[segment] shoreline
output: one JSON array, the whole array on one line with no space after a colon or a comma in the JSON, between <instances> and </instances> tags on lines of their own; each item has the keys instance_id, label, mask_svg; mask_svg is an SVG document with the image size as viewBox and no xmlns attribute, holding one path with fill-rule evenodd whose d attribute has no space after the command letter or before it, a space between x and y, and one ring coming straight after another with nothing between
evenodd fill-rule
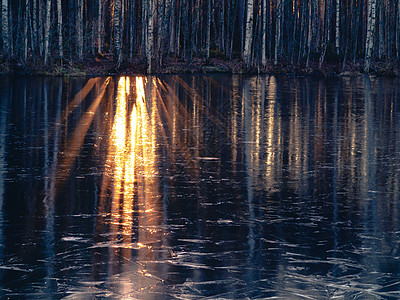
<instances>
[{"instance_id":1,"label":"shoreline","mask_svg":"<svg viewBox=\"0 0 400 300\"><path fill-rule=\"evenodd\" d=\"M207 60L196 58L189 60L170 57L166 59L163 65L150 74L146 73L146 66L144 60L137 58L125 61L118 67L110 55L99 58L87 58L82 61L64 60L55 61L45 66L39 62L32 60L27 63L23 63L17 60L10 60L0 63L0 75L11 75L64 76L68 77L87 76L150 75L204 74L230 74L253 75L261 74L272 75L282 75L305 76L323 78L367 75L393 77L400 77L400 64L395 62L390 62L384 61L371 63L371 68L369 73L363 72L363 60L360 60L355 63L348 63L343 67L341 63L333 62L325 62L320 69L317 62L311 62L307 68L304 64L294 64L290 62L283 62L276 65L268 61L266 67L262 68L258 67L249 68L245 68L241 59L237 59L227 60L223 58L214 57Z\"/></svg>"}]
</instances>

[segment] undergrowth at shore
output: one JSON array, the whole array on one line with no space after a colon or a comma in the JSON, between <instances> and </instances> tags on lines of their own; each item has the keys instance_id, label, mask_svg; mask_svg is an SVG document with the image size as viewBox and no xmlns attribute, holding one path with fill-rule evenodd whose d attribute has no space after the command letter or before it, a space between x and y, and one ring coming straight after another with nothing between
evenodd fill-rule
<instances>
[{"instance_id":1,"label":"undergrowth at shore","mask_svg":"<svg viewBox=\"0 0 400 300\"><path fill-rule=\"evenodd\" d=\"M199 58L195 58L190 60L174 57L168 57L163 63L161 67L155 68L153 74L213 74L217 73L236 74L285 74L301 76L329 77L332 76L355 76L363 74L363 70L364 62L361 60L354 63L348 63L344 66L339 63L325 63L320 69L318 63L311 62L307 68L304 64L296 65L290 62L284 62L274 65L271 61L264 67L245 68L243 62L239 59L228 60L216 57L206 60ZM145 61L139 58L124 61L120 66L116 65L111 55L108 56L104 55L101 59L97 58L89 58L82 61L75 61L71 59L55 60L46 65L32 59L26 63L16 59L2 60L0 66L0 74L14 74L33 75L56 76L79 76L138 75L142 75L146 74L146 66ZM372 64L369 74L381 76L400 76L400 64L395 62L380 61Z\"/></svg>"}]
</instances>

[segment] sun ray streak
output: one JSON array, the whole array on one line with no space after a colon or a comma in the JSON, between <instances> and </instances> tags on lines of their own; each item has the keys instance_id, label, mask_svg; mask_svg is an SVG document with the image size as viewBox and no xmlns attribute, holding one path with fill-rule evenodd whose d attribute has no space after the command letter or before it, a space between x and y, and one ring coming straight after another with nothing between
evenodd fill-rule
<instances>
[{"instance_id":1,"label":"sun ray streak","mask_svg":"<svg viewBox=\"0 0 400 300\"><path fill-rule=\"evenodd\" d=\"M67 145L66 150L61 160L61 162L57 170L57 186L59 186L67 177L83 144L86 134L93 120L96 111L100 103L103 98L104 94L110 80L108 77L101 87L99 95L93 101L89 108L82 117L75 130L68 144Z\"/></svg>"}]
</instances>

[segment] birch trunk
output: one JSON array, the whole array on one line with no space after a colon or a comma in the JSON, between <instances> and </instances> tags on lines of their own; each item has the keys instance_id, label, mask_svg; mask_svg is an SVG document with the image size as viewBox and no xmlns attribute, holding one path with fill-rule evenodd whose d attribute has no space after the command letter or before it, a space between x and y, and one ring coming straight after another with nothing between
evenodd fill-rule
<instances>
[{"instance_id":1,"label":"birch trunk","mask_svg":"<svg viewBox=\"0 0 400 300\"><path fill-rule=\"evenodd\" d=\"M34 46L32 49L33 55L34 53L35 55L38 44L38 43L37 18L37 2L35 1L33 1L32 10L32 27L33 35L32 33L33 40L32 42Z\"/></svg>"},{"instance_id":2,"label":"birch trunk","mask_svg":"<svg viewBox=\"0 0 400 300\"><path fill-rule=\"evenodd\" d=\"M309 65L309 61L311 49L312 40L313 32L313 27L314 29L313 23L314 9L313 0L310 0L309 10L308 27L307 46L307 53L306 66L308 69Z\"/></svg>"},{"instance_id":3,"label":"birch trunk","mask_svg":"<svg viewBox=\"0 0 400 300\"><path fill-rule=\"evenodd\" d=\"M225 53L225 14L225 3L226 2L222 1L221 6L222 6L220 12L220 33L219 37L220 43L220 47L219 51L221 54L221 52Z\"/></svg>"},{"instance_id":4,"label":"birch trunk","mask_svg":"<svg viewBox=\"0 0 400 300\"><path fill-rule=\"evenodd\" d=\"M321 68L324 61L325 56L329 40L331 29L331 22L330 22L332 15L332 7L331 2L332 1L328 0L325 4L324 23L324 28L322 40L322 52L320 58L319 64L319 68Z\"/></svg>"},{"instance_id":5,"label":"birch trunk","mask_svg":"<svg viewBox=\"0 0 400 300\"><path fill-rule=\"evenodd\" d=\"M157 24L157 68L161 67L162 63L163 55L163 47L164 39L163 35L164 21L164 8L165 8L163 0L161 0L156 4L158 13L157 14L158 19Z\"/></svg>"},{"instance_id":6,"label":"birch trunk","mask_svg":"<svg viewBox=\"0 0 400 300\"><path fill-rule=\"evenodd\" d=\"M148 26L146 46L147 66L147 70L148 74L151 74L152 70L152 59L154 51L154 20L153 20L155 9L155 5L154 0L149 0L148 3Z\"/></svg>"},{"instance_id":7,"label":"birch trunk","mask_svg":"<svg viewBox=\"0 0 400 300\"><path fill-rule=\"evenodd\" d=\"M23 53L23 59L26 63L27 58L28 40L28 20L29 4L27 3L25 4L24 19L24 36Z\"/></svg>"},{"instance_id":8,"label":"birch trunk","mask_svg":"<svg viewBox=\"0 0 400 300\"><path fill-rule=\"evenodd\" d=\"M98 53L102 53L103 51L103 33L102 35L103 29L102 31L103 27L102 8L102 1L104 0L98 0L98 4L97 29L97 51Z\"/></svg>"},{"instance_id":9,"label":"birch trunk","mask_svg":"<svg viewBox=\"0 0 400 300\"><path fill-rule=\"evenodd\" d=\"M282 0L277 0L276 5L276 21L275 40L275 47L274 60L274 64L275 66L278 62L278 57L280 45L281 35L281 18L282 4Z\"/></svg>"},{"instance_id":10,"label":"birch trunk","mask_svg":"<svg viewBox=\"0 0 400 300\"><path fill-rule=\"evenodd\" d=\"M170 0L168 1L167 2L167 7L169 11L170 18L170 22L169 27L170 25L170 30L169 37L170 35L169 44L169 53L174 53L175 49L175 12L176 0Z\"/></svg>"},{"instance_id":11,"label":"birch trunk","mask_svg":"<svg viewBox=\"0 0 400 300\"><path fill-rule=\"evenodd\" d=\"M121 29L120 25L121 5L121 0L115 0L114 8L114 12L113 16L114 16L113 22L114 28L114 57L116 62L119 68L122 58L121 43L121 35L120 31Z\"/></svg>"},{"instance_id":12,"label":"birch trunk","mask_svg":"<svg viewBox=\"0 0 400 300\"><path fill-rule=\"evenodd\" d=\"M206 34L206 58L209 59L210 53L210 48L211 30L211 0L208 0L207 13L207 17Z\"/></svg>"},{"instance_id":13,"label":"birch trunk","mask_svg":"<svg viewBox=\"0 0 400 300\"><path fill-rule=\"evenodd\" d=\"M368 73L370 69L370 64L374 42L375 16L376 18L376 0L368 0L368 4L367 25L367 31L365 51L365 58L364 71Z\"/></svg>"},{"instance_id":14,"label":"birch trunk","mask_svg":"<svg viewBox=\"0 0 400 300\"><path fill-rule=\"evenodd\" d=\"M131 59L133 58L134 38L134 5L135 5L134 1L130 1L129 12L130 17L129 20L130 20L129 25L129 58Z\"/></svg>"},{"instance_id":15,"label":"birch trunk","mask_svg":"<svg viewBox=\"0 0 400 300\"><path fill-rule=\"evenodd\" d=\"M397 1L397 22L396 39L396 49L397 55L399 58L400 54L400 1Z\"/></svg>"},{"instance_id":16,"label":"birch trunk","mask_svg":"<svg viewBox=\"0 0 400 300\"><path fill-rule=\"evenodd\" d=\"M50 20L51 14L50 16L51 10L51 0L46 0L45 22L44 39L44 64L47 64L49 56L49 47L50 29Z\"/></svg>"},{"instance_id":17,"label":"birch trunk","mask_svg":"<svg viewBox=\"0 0 400 300\"><path fill-rule=\"evenodd\" d=\"M59 49L58 50L59 58L63 58L63 45L62 26L62 9L61 0L57 0L57 22L58 40L58 45Z\"/></svg>"},{"instance_id":18,"label":"birch trunk","mask_svg":"<svg viewBox=\"0 0 400 300\"><path fill-rule=\"evenodd\" d=\"M77 0L77 20L76 24L77 44L77 49L78 59L81 61L83 58L83 5L82 0Z\"/></svg>"},{"instance_id":19,"label":"birch trunk","mask_svg":"<svg viewBox=\"0 0 400 300\"><path fill-rule=\"evenodd\" d=\"M266 67L266 29L267 19L266 21L267 13L267 1L265 0L263 0L262 15L262 39L261 44L262 42L261 49L261 63L263 67Z\"/></svg>"},{"instance_id":20,"label":"birch trunk","mask_svg":"<svg viewBox=\"0 0 400 300\"><path fill-rule=\"evenodd\" d=\"M384 19L384 3L382 2L381 1L378 7L379 9L379 28L378 47L378 58L381 59L383 57L385 49L385 38Z\"/></svg>"},{"instance_id":21,"label":"birch trunk","mask_svg":"<svg viewBox=\"0 0 400 300\"><path fill-rule=\"evenodd\" d=\"M251 57L251 48L252 42L253 22L253 4L254 6L253 0L248 0L247 3L246 21L245 38L244 44L243 59L246 67L250 67Z\"/></svg>"},{"instance_id":22,"label":"birch trunk","mask_svg":"<svg viewBox=\"0 0 400 300\"><path fill-rule=\"evenodd\" d=\"M10 47L9 28L8 19L9 21L8 14L8 0L2 0L2 30L3 46L3 50L6 55L9 55Z\"/></svg>"},{"instance_id":23,"label":"birch trunk","mask_svg":"<svg viewBox=\"0 0 400 300\"><path fill-rule=\"evenodd\" d=\"M339 54L340 52L340 48L339 50L340 44L340 0L336 0L336 15L335 32L335 43L336 53Z\"/></svg>"}]
</instances>

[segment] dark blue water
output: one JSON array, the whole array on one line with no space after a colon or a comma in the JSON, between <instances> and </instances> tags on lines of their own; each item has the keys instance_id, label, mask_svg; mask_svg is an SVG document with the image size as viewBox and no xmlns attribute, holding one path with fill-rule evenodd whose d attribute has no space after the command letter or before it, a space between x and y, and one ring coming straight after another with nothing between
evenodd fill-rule
<instances>
[{"instance_id":1,"label":"dark blue water","mask_svg":"<svg viewBox=\"0 0 400 300\"><path fill-rule=\"evenodd\" d=\"M216 299L399 299L400 293L400 79L359 77L323 80L291 77L245 77L225 76L190 76L90 78L0 77L0 297L35 299Z\"/></svg>"}]
</instances>

